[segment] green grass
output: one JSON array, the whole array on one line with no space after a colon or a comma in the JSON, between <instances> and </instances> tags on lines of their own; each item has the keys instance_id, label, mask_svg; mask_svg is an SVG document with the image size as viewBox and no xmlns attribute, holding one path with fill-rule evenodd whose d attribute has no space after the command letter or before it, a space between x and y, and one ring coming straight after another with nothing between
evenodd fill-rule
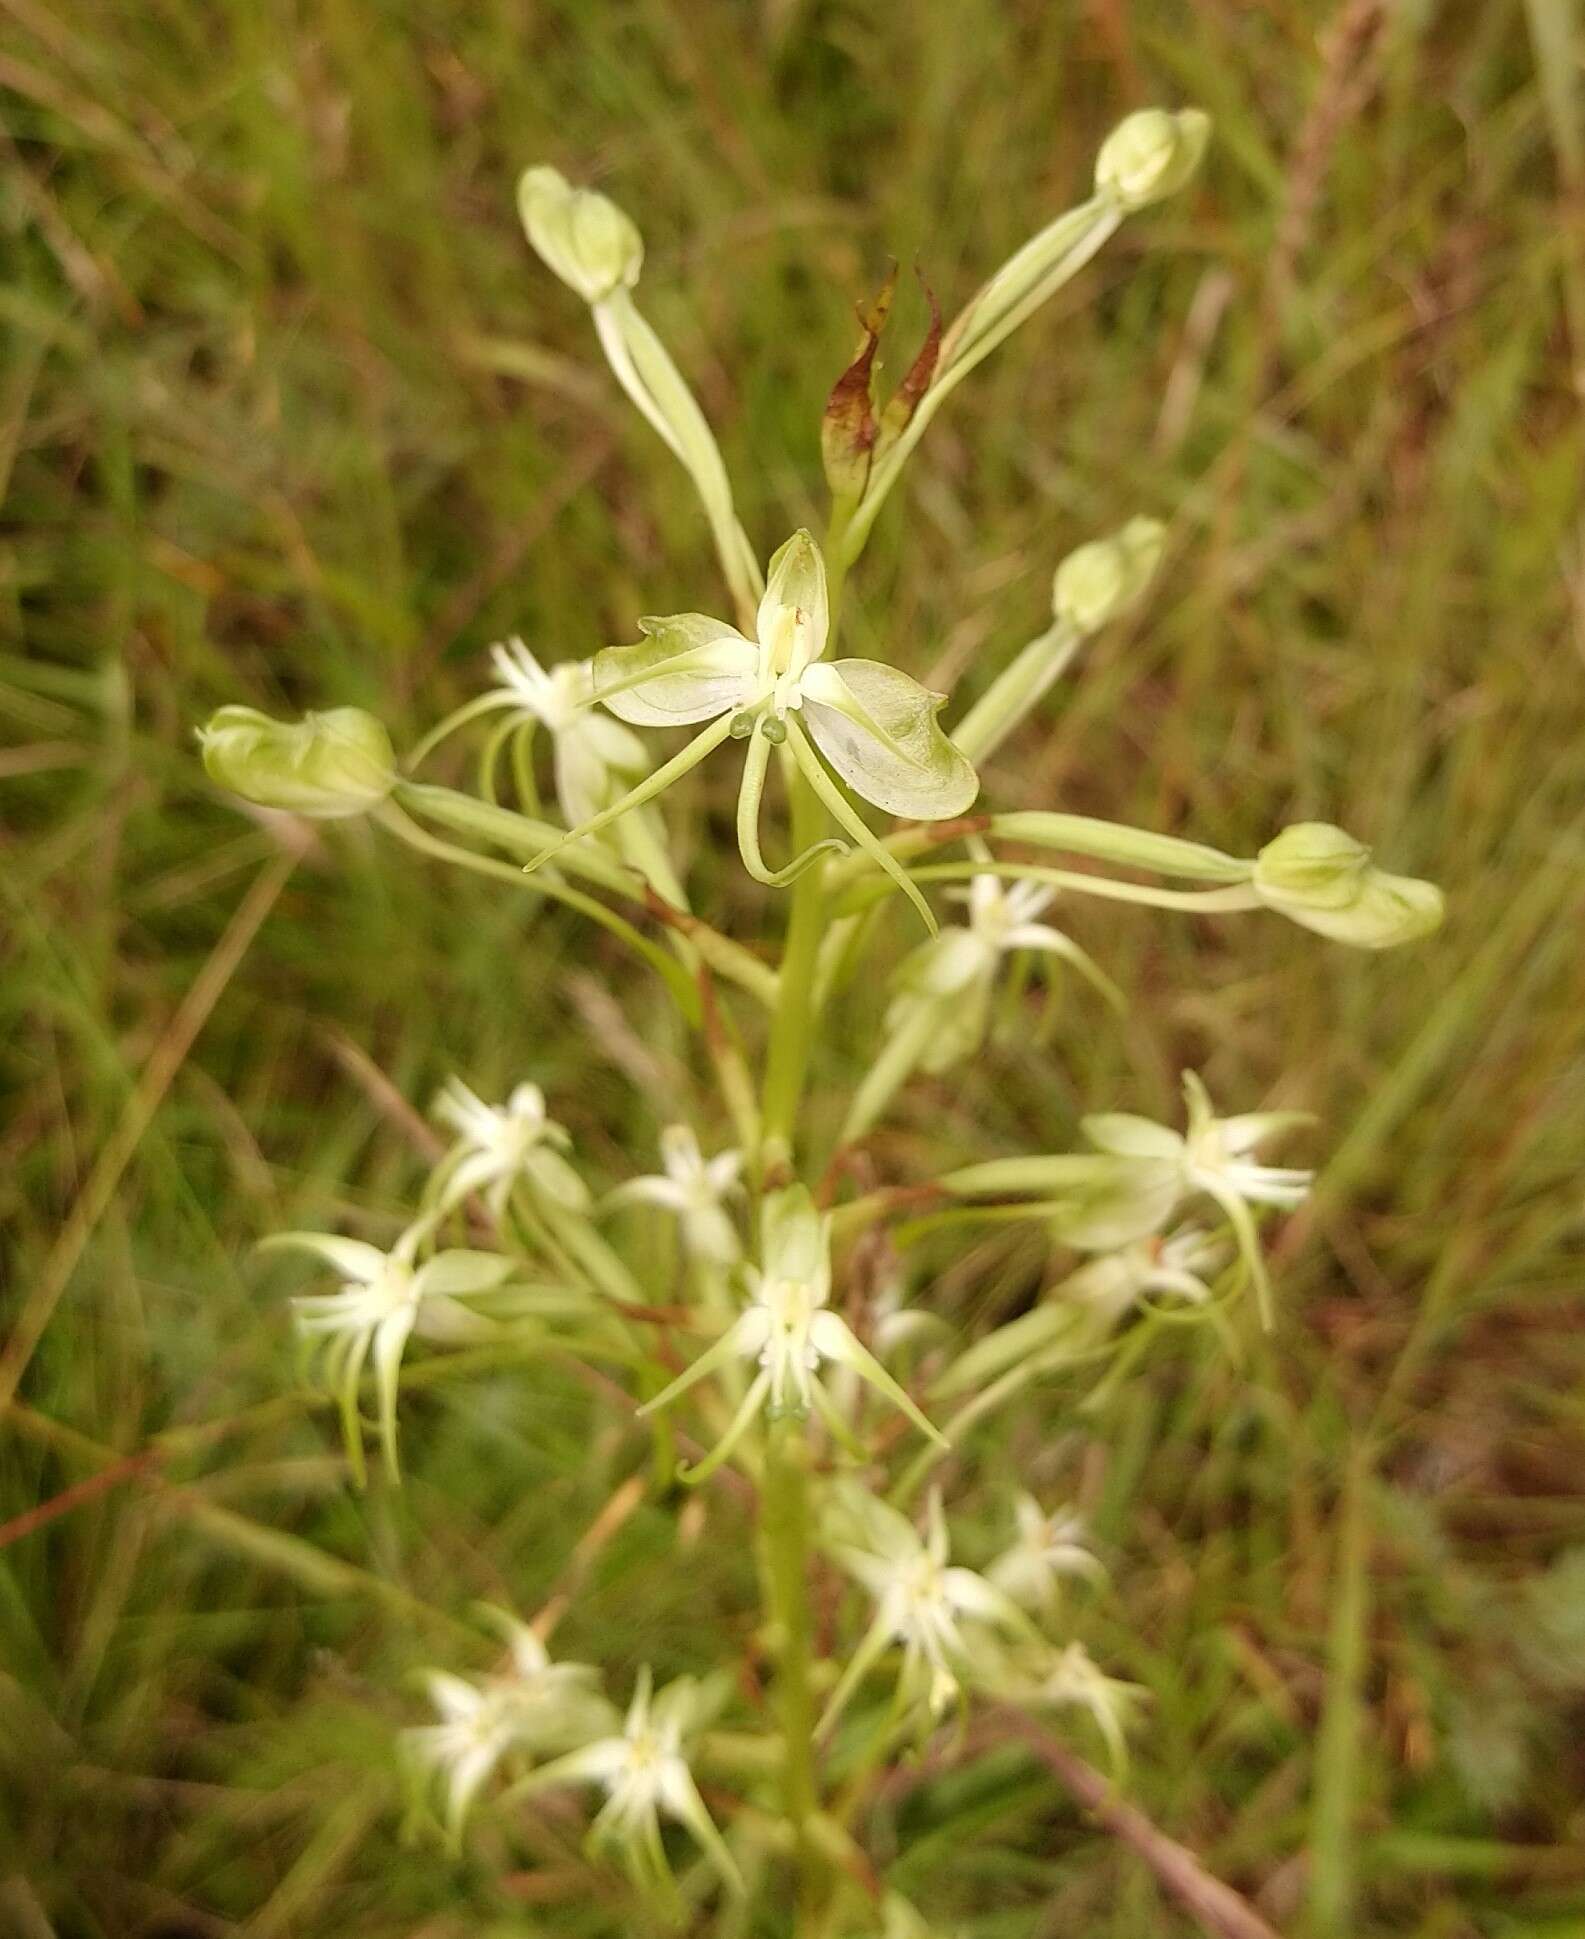
<instances>
[{"instance_id":1,"label":"green grass","mask_svg":"<svg viewBox=\"0 0 1585 1939\"><path fill-rule=\"evenodd\" d=\"M1144 100L1200 101L1219 125L1204 183L1150 216L964 386L927 438L853 585L853 645L970 692L1043 622L1050 568L1068 547L1140 510L1172 519L1170 563L1141 621L1101 640L1046 722L990 764L987 791L1180 830L1241 853L1298 817L1336 819L1450 895L1442 934L1389 959L1349 955L1276 921L1213 923L1075 906L1070 926L1135 1000L1119 1032L1078 992L945 1084L918 1086L874 1148L886 1176L1068 1140L1086 1107L1166 1111L1185 1063L1235 1106L1273 1093L1321 1113L1322 1191L1282 1237L1279 1332L1237 1367L1198 1336L1145 1362L1098 1413L1051 1388L954 1485L963 1527L1005 1493L1006 1463L1086 1502L1118 1588L1083 1616L1095 1652L1153 1689L1133 1795L1288 1933L1556 1939L1584 1932L1585 1020L1579 952L1585 910L1579 24L1566 5L1400 8L1373 46L1302 5L673 4L103 4L6 0L0 11L6 273L0 293L0 815L0 1209L11 1315L33 1298L137 1080L275 843L202 784L191 731L215 703L370 705L406 740L478 685L486 643L513 629L555 657L631 636L634 617L718 600L703 522L599 365L581 306L530 259L511 211L517 169L541 157L608 186L646 231L645 302L718 426L747 528L763 548L820 511L817 414L888 255L919 263L947 307L1081 186L1098 135ZM603 1177L649 1166L658 1088L704 1118L709 1092L656 988L577 923L479 882L443 878L355 828L327 831L290 874L94 1219L3 1434L3 1518L162 1441L165 1454L0 1551L0 1906L24 1935L594 1934L622 1917L555 1816L512 1845L487 1828L459 1860L404 1834L390 1732L418 1715L413 1667L483 1662L472 1599L539 1607L646 1444L562 1366L430 1374L404 1400L407 1488L348 1497L331 1422L300 1395L279 1273L248 1257L266 1231L345 1218L386 1231L421 1175L413 1146L337 1049L350 1042L420 1106L453 1068L487 1089L532 1073ZM1189 1929L1141 1870L1023 1761L995 1759L917 1778L869 1828L898 1882L964 1934L1169 1935ZM714 1493L684 1523L651 1491L593 1566L558 1641L595 1660L697 1668L752 1620L735 1504ZM935 1298L964 1323L1026 1291L1035 1259L1000 1239L943 1273ZM861 995L816 1071L817 1109L833 1128L878 1008ZM763 905L735 868L703 868L704 894L745 934ZM705 848L731 804L696 792L685 838Z\"/></svg>"}]
</instances>

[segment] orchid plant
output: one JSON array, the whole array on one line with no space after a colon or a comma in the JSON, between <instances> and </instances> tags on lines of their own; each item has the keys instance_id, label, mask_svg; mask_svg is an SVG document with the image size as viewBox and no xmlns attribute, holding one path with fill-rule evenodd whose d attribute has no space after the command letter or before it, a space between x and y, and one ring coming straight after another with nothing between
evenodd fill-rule
<instances>
[{"instance_id":1,"label":"orchid plant","mask_svg":"<svg viewBox=\"0 0 1585 1939\"><path fill-rule=\"evenodd\" d=\"M295 1298L295 1320L341 1413L351 1480L364 1486L365 1379L389 1476L399 1476L398 1403L410 1342L569 1354L601 1364L606 1396L629 1384L628 1431L665 1453L646 1486L712 1490L716 1513L753 1519L763 1604L738 1675L679 1676L656 1694L646 1662L609 1664L625 1722L591 1666L553 1664L546 1643L559 1603L530 1623L494 1611L508 1660L477 1679L437 1666L426 1681L436 1719L406 1734L407 1761L453 1842L486 1807L503 1823L603 1791L587 1821L591 1865L613 1853L637 1900L613 1931L686 1917L744 1933L743 1898L797 1906L792 1929L813 1939L932 1930L865 1852L866 1812L886 1771L979 1705L1044 1714L1093 1735L1122 1779L1127 1733L1147 1693L1096 1664L1078 1628L1108 1578L1072 1505L1021 1493L1002 1550L969 1567L947 1510L976 1431L1048 1377L1116 1377L1164 1325L1271 1325L1277 1307L1261 1220L1301 1203L1314 1174L1258 1154L1311 1122L1300 1110L1219 1110L1189 1071L1184 1129L1114 1110L1084 1118L1085 1151L1004 1154L933 1177L876 1178L880 1154L859 1148L903 1093L981 1052L997 1005L1037 958L1121 1009L1125 995L1049 915L1077 895L1213 916L1271 911L1335 943L1376 951L1428 935L1441 916L1433 886L1377 869L1366 847L1327 824L1290 826L1251 857L1042 805L982 803L978 766L1031 721L1090 637L1146 601L1165 555L1165 526L1145 513L1077 547L1054 570L1051 621L945 726L947 700L889 661L837 653L845 585L907 460L955 387L1140 211L1185 186L1210 133L1201 113L1132 114L1100 148L1092 193L1001 265L881 402L875 360L891 289L861 312L862 340L831 394L820 441L832 508L822 536L800 527L760 565L703 410L635 299L644 257L638 229L611 200L541 165L523 175L518 206L533 250L587 304L612 374L697 490L734 618L692 612L637 620L639 638L565 658L513 638L492 650L493 680L400 759L380 722L341 706L286 724L246 706L223 706L199 737L212 780L264 813L372 820L412 849L589 920L655 975L693 1027L718 1107L709 1120L658 1125L662 1170L598 1177L528 1071L503 1100L448 1080L434 1113L450 1134L409 1222L390 1240L294 1231L270 1242L312 1258L327 1282ZM781 942L735 932L734 905L702 913L666 817L668 792L730 741L741 744L735 846L749 877L788 894ZM1021 1221L1044 1233L1052 1262L1042 1299L967 1339L933 1306L926 1237ZM900 893L918 925L893 976L879 1043L852 1089L836 1150L822 1147L807 1105L811 1051L884 927L874 919ZM655 1258L629 1241L657 1212L674 1221L690 1301L668 1305ZM473 794L418 777L419 768L469 727L483 731ZM785 800L785 860L766 860L767 789L775 778ZM932 894L941 887L963 916L943 927ZM858 1262L887 1258L884 1289ZM679 749L647 736L692 729Z\"/></svg>"}]
</instances>

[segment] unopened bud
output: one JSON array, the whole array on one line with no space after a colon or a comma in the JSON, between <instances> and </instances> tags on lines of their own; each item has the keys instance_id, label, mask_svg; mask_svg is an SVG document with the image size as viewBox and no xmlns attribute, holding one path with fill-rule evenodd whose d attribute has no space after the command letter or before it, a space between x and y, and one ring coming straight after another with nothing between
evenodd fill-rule
<instances>
[{"instance_id":1,"label":"unopened bud","mask_svg":"<svg viewBox=\"0 0 1585 1939\"><path fill-rule=\"evenodd\" d=\"M231 705L220 708L199 734L205 770L216 784L255 804L318 819L349 818L375 807L389 795L398 778L394 751L386 729L374 716L353 707L308 714L299 722L281 722L251 707Z\"/></svg>"},{"instance_id":2,"label":"unopened bud","mask_svg":"<svg viewBox=\"0 0 1585 1939\"><path fill-rule=\"evenodd\" d=\"M643 241L635 224L610 199L593 190L572 187L555 168L538 165L524 172L518 186L518 209L529 241L547 266L591 305L601 303L619 288L636 285L643 262Z\"/></svg>"},{"instance_id":3,"label":"unopened bud","mask_svg":"<svg viewBox=\"0 0 1585 1939\"><path fill-rule=\"evenodd\" d=\"M1053 610L1056 618L1086 635L1110 622L1143 595L1158 568L1165 545L1165 527L1155 519L1137 516L1112 536L1082 545L1064 559L1057 569L1053 583Z\"/></svg>"},{"instance_id":4,"label":"unopened bud","mask_svg":"<svg viewBox=\"0 0 1585 1939\"><path fill-rule=\"evenodd\" d=\"M1386 873L1372 865L1370 850L1335 826L1303 822L1285 830L1259 852L1250 884L1268 907L1329 938L1363 948L1381 949L1416 940L1436 930L1443 918L1445 899L1433 883Z\"/></svg>"},{"instance_id":5,"label":"unopened bud","mask_svg":"<svg viewBox=\"0 0 1585 1939\"><path fill-rule=\"evenodd\" d=\"M1177 113L1152 108L1127 116L1104 142L1097 157L1095 180L1097 194L1113 198L1126 211L1138 211L1184 187L1198 166L1210 137L1211 119L1204 112L1190 108Z\"/></svg>"}]
</instances>

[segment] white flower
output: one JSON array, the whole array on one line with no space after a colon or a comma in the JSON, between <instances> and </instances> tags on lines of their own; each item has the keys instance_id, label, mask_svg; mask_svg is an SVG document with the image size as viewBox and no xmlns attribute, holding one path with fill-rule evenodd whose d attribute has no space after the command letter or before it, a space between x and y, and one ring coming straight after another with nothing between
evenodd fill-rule
<instances>
[{"instance_id":1,"label":"white flower","mask_svg":"<svg viewBox=\"0 0 1585 1939\"><path fill-rule=\"evenodd\" d=\"M373 1362L380 1433L390 1473L397 1475L396 1408L401 1358L411 1334L444 1340L475 1337L486 1323L458 1302L501 1288L517 1268L512 1260L478 1250L452 1249L419 1263L417 1256L434 1223L424 1219L407 1228L388 1253L364 1241L326 1234L291 1232L266 1238L261 1247L304 1250L326 1261L343 1279L333 1294L298 1296L291 1302L298 1331L319 1348L327 1388L340 1400L349 1460L359 1486L365 1478L357 1395L364 1365Z\"/></svg>"},{"instance_id":2,"label":"white flower","mask_svg":"<svg viewBox=\"0 0 1585 1939\"><path fill-rule=\"evenodd\" d=\"M674 1212L681 1223L685 1244L693 1257L719 1265L730 1265L740 1257L742 1250L737 1230L725 1208L726 1200L741 1190L739 1182L744 1160L742 1152L730 1149L705 1160L694 1132L685 1124L666 1126L659 1135L663 1174L637 1178L611 1192L605 1202L608 1206L644 1201Z\"/></svg>"},{"instance_id":3,"label":"white flower","mask_svg":"<svg viewBox=\"0 0 1585 1939\"><path fill-rule=\"evenodd\" d=\"M589 705L593 685L590 661L564 661L545 669L518 637L491 648L491 657L502 684L477 703L482 712L487 704L516 713L522 720L542 726L553 738L556 799L569 826L591 818L624 793L649 765L645 746L629 729Z\"/></svg>"},{"instance_id":4,"label":"white flower","mask_svg":"<svg viewBox=\"0 0 1585 1939\"><path fill-rule=\"evenodd\" d=\"M942 1399L981 1385L1017 1367L1028 1374L1079 1361L1092 1353L1125 1315L1153 1294L1167 1295L1199 1305L1212 1297L1207 1277L1225 1264L1229 1252L1223 1240L1191 1225L1168 1235L1139 1238L1089 1260L1049 1289L1035 1306L971 1344L936 1382L934 1391ZM1059 1217L1059 1235L1071 1243L1071 1236Z\"/></svg>"},{"instance_id":5,"label":"white flower","mask_svg":"<svg viewBox=\"0 0 1585 1939\"><path fill-rule=\"evenodd\" d=\"M966 891L955 892L969 904L967 925L945 931L919 946L898 969L896 995L885 1016L888 1033L919 1031L924 1047L918 1061L927 1072L940 1073L978 1048L985 1036L996 972L1004 957L1023 948L1052 955L1068 962L1118 1008L1123 1001L1112 983L1081 948L1059 930L1038 920L1055 896L1054 888L1028 881L1005 882L994 874L975 875Z\"/></svg>"},{"instance_id":6,"label":"white flower","mask_svg":"<svg viewBox=\"0 0 1585 1939\"><path fill-rule=\"evenodd\" d=\"M669 1405L695 1383L734 1357L758 1362L759 1368L722 1440L690 1474L700 1480L727 1459L759 1411L803 1416L816 1407L840 1439L848 1434L817 1376L824 1362L845 1365L897 1405L917 1427L939 1442L943 1440L901 1387L831 1308L830 1217L819 1215L805 1186L795 1184L767 1197L763 1210L762 1266L745 1268L752 1301L733 1325L676 1380L638 1411L644 1414Z\"/></svg>"},{"instance_id":7,"label":"white flower","mask_svg":"<svg viewBox=\"0 0 1585 1939\"><path fill-rule=\"evenodd\" d=\"M571 1146L567 1131L547 1115L543 1093L534 1083L517 1084L503 1107L490 1107L460 1079L450 1079L434 1105L435 1116L458 1132L458 1139L438 1168L430 1186L442 1211L449 1210L473 1193L482 1191L493 1217L501 1218L514 1185L520 1181L571 1212L585 1211L590 1203L589 1189L560 1153Z\"/></svg>"},{"instance_id":8,"label":"white flower","mask_svg":"<svg viewBox=\"0 0 1585 1939\"><path fill-rule=\"evenodd\" d=\"M974 1571L949 1564L950 1543L939 1491L931 1491L924 1540L905 1517L852 1482L833 1488L826 1515L831 1552L874 1598L875 1615L832 1694L816 1734L829 1731L860 1682L889 1646L901 1643L903 1654L897 1682L898 1707L910 1710L922 1704L931 1717L937 1717L958 1694L971 1671L983 1632L1033 1638L1028 1619L1005 1592Z\"/></svg>"},{"instance_id":9,"label":"white flower","mask_svg":"<svg viewBox=\"0 0 1585 1939\"><path fill-rule=\"evenodd\" d=\"M709 1856L726 1883L742 1892L743 1879L702 1799L689 1766L687 1745L718 1701L717 1694L690 1677L679 1678L653 1696L651 1672L647 1666L640 1671L635 1693L621 1731L576 1750L533 1773L516 1795L561 1782L593 1781L604 1786L609 1796L591 1828L594 1841L609 1838L622 1844L639 1879L662 1891L672 1882L659 1835L662 1813L683 1824Z\"/></svg>"},{"instance_id":10,"label":"white flower","mask_svg":"<svg viewBox=\"0 0 1585 1939\"><path fill-rule=\"evenodd\" d=\"M611 1706L598 1692L598 1672L586 1664L553 1664L536 1633L502 1611L485 1611L508 1639L509 1669L477 1683L438 1669L426 1672L425 1683L440 1722L404 1731L403 1744L411 1758L438 1778L444 1801L443 1819L454 1843L477 1793L509 1755L561 1751L607 1732L616 1720Z\"/></svg>"},{"instance_id":11,"label":"white flower","mask_svg":"<svg viewBox=\"0 0 1585 1939\"><path fill-rule=\"evenodd\" d=\"M994 1560L985 1573L988 1580L1022 1605L1049 1616L1055 1610L1061 1579L1077 1575L1093 1581L1104 1581L1105 1570L1085 1543L1086 1528L1083 1518L1070 1508L1048 1513L1031 1494L1021 1492L1014 1502L1018 1534L1015 1543Z\"/></svg>"},{"instance_id":12,"label":"white flower","mask_svg":"<svg viewBox=\"0 0 1585 1939\"><path fill-rule=\"evenodd\" d=\"M523 736L525 754L537 729L550 735L555 793L561 813L569 825L586 823L625 796L646 772L650 761L643 743L629 728L592 706L592 663L566 660L545 668L518 637L493 646L490 654L501 683L457 710L418 749L420 757L465 722L499 711L507 714L506 731ZM655 812L641 808L629 814L610 833L610 845L667 900L682 908L687 901L667 851L664 828ZM525 758L519 788L533 789ZM530 794L523 807L537 814L537 803Z\"/></svg>"},{"instance_id":13,"label":"white flower","mask_svg":"<svg viewBox=\"0 0 1585 1939\"><path fill-rule=\"evenodd\" d=\"M1126 1732L1138 1707L1148 1699L1149 1693L1143 1686L1104 1674L1082 1644L1074 1641L1059 1651L1046 1650L987 1663L987 1685L1001 1699L1025 1708L1079 1708L1091 1716L1106 1743L1115 1768L1121 1771L1127 1764Z\"/></svg>"},{"instance_id":14,"label":"white flower","mask_svg":"<svg viewBox=\"0 0 1585 1939\"><path fill-rule=\"evenodd\" d=\"M1071 1302L1090 1311L1109 1328L1153 1294L1167 1294L1200 1305L1212 1297L1208 1276L1219 1270L1229 1256L1222 1240L1192 1224L1166 1235L1138 1239L1086 1262L1052 1289L1051 1299Z\"/></svg>"},{"instance_id":15,"label":"white flower","mask_svg":"<svg viewBox=\"0 0 1585 1939\"><path fill-rule=\"evenodd\" d=\"M1184 1134L1131 1114L1111 1113L1088 1116L1081 1122L1086 1135L1108 1161L1096 1172L1093 1190L1083 1193L1056 1223L1061 1236L1076 1245L1106 1247L1127 1244L1158 1229L1186 1199L1206 1194L1226 1213L1254 1282L1264 1315L1270 1321L1270 1289L1250 1208L1261 1204L1290 1210L1304 1200L1315 1177L1311 1170L1266 1166L1250 1155L1268 1137L1314 1120L1307 1112L1279 1111L1216 1117L1200 1077L1189 1071L1182 1076L1189 1120Z\"/></svg>"},{"instance_id":16,"label":"white flower","mask_svg":"<svg viewBox=\"0 0 1585 1939\"><path fill-rule=\"evenodd\" d=\"M862 798L892 814L931 821L963 813L979 791L974 769L941 731L935 716L943 701L894 667L870 660L824 661L830 619L825 564L812 535L801 529L773 557L752 640L726 622L695 613L639 621L646 638L635 646L605 649L594 659L595 696L623 720L642 727L712 723L677 755L618 801L572 830L566 841L586 836L666 789L731 735L748 741L737 816L740 853L754 878L780 886L836 842L816 843L780 870L767 869L758 844L759 809L772 748L784 743L830 815L904 888L933 931L935 924L911 878L880 844L832 780L820 757Z\"/></svg>"}]
</instances>

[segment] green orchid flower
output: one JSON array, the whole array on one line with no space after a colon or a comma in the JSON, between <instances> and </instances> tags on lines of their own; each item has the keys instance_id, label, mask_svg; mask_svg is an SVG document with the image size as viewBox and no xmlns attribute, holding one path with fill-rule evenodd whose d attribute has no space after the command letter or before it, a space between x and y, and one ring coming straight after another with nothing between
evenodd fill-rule
<instances>
[{"instance_id":1,"label":"green orchid flower","mask_svg":"<svg viewBox=\"0 0 1585 1939\"><path fill-rule=\"evenodd\" d=\"M980 787L974 768L939 727L936 716L944 701L896 668L869 659L824 660L831 631L825 562L812 535L800 529L773 555L752 641L727 622L694 613L640 621L645 638L635 645L605 649L594 660L594 697L630 725L668 727L710 723L680 753L615 802L579 825L529 867L538 867L568 843L587 837L670 787L729 737L748 741L738 803L737 832L744 865L757 881L784 886L826 851L846 852L846 843L832 839L816 842L779 869L770 869L763 860L757 827L771 752L782 745L832 817L908 895L933 934L937 926L918 889L849 802L830 770L863 799L891 814L916 820L951 819L971 806Z\"/></svg>"}]
</instances>

